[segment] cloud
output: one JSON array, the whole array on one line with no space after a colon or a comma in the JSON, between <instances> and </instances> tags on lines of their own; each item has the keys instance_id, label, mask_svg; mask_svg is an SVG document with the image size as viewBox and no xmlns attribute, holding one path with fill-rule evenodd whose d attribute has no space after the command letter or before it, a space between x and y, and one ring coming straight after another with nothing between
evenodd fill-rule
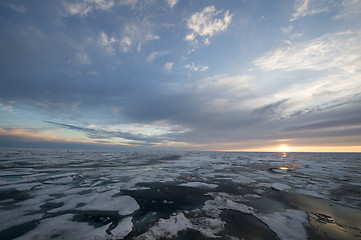
<instances>
[{"instance_id":1,"label":"cloud","mask_svg":"<svg viewBox=\"0 0 361 240\"><path fill-rule=\"evenodd\" d=\"M167 0L169 7L172 8L180 1L178 0Z\"/></svg>"},{"instance_id":2,"label":"cloud","mask_svg":"<svg viewBox=\"0 0 361 240\"><path fill-rule=\"evenodd\" d=\"M25 13L27 10L24 5L20 4L6 3L1 3L1 5L5 6L13 10L14 11L21 13Z\"/></svg>"},{"instance_id":3,"label":"cloud","mask_svg":"<svg viewBox=\"0 0 361 240\"><path fill-rule=\"evenodd\" d=\"M287 102L290 100L288 99L282 99L278 101L273 103L268 104L265 106L263 106L260 108L255 109L254 112L257 113L271 115L269 116L275 115L279 116L282 112L282 108L283 110L286 106L287 108ZM283 117L281 116L280 116L281 118Z\"/></svg>"},{"instance_id":4,"label":"cloud","mask_svg":"<svg viewBox=\"0 0 361 240\"><path fill-rule=\"evenodd\" d=\"M114 0L93 0L96 5L96 7L104 11L107 11L114 7L115 3L114 5Z\"/></svg>"},{"instance_id":5,"label":"cloud","mask_svg":"<svg viewBox=\"0 0 361 240\"><path fill-rule=\"evenodd\" d=\"M290 19L290 21L295 21L299 19L300 18L310 15L315 15L320 13L329 11L330 0L296 0L295 3L294 9L295 11L292 15Z\"/></svg>"},{"instance_id":6,"label":"cloud","mask_svg":"<svg viewBox=\"0 0 361 240\"><path fill-rule=\"evenodd\" d=\"M90 5L84 2L78 2L76 3L65 3L65 8L66 12L70 15L75 15L86 16L92 11L93 7Z\"/></svg>"},{"instance_id":7,"label":"cloud","mask_svg":"<svg viewBox=\"0 0 361 240\"><path fill-rule=\"evenodd\" d=\"M147 62L151 62L155 59L162 56L169 54L169 51L155 51L151 53L146 59Z\"/></svg>"},{"instance_id":8,"label":"cloud","mask_svg":"<svg viewBox=\"0 0 361 240\"><path fill-rule=\"evenodd\" d=\"M164 69L168 71L172 70L174 63L175 62L167 62L163 67Z\"/></svg>"},{"instance_id":9,"label":"cloud","mask_svg":"<svg viewBox=\"0 0 361 240\"><path fill-rule=\"evenodd\" d=\"M111 37L104 31L100 32L99 40L100 46L107 50L110 54L114 54L116 50L123 52L128 52L137 49L137 51L141 51L142 45L147 42L157 40L161 38L153 32L154 24L146 19L142 19L144 20L126 22L123 26L121 31L118 33L113 33ZM157 57L155 52L153 57ZM158 55L162 53L160 52ZM152 57L149 58L152 59Z\"/></svg>"},{"instance_id":10,"label":"cloud","mask_svg":"<svg viewBox=\"0 0 361 240\"><path fill-rule=\"evenodd\" d=\"M125 139L130 144L140 144L145 143L150 144L154 144L162 140L159 136L155 137L149 137L142 134L134 134L126 132L118 131L109 131L101 129L96 129L92 127L81 127L72 125L53 122L49 121L44 121L47 123L59 126L68 129L82 132L86 134L88 138L93 139L103 140L105 139L120 138Z\"/></svg>"},{"instance_id":11,"label":"cloud","mask_svg":"<svg viewBox=\"0 0 361 240\"><path fill-rule=\"evenodd\" d=\"M13 111L13 106L11 105L5 105L1 103L0 104L0 111L4 111L11 112Z\"/></svg>"},{"instance_id":12,"label":"cloud","mask_svg":"<svg viewBox=\"0 0 361 240\"><path fill-rule=\"evenodd\" d=\"M205 42L209 42L209 38L213 37L213 36L226 30L230 23L233 15L226 11L223 17L217 18L223 11L217 11L214 6L207 6L203 11L194 13L187 21L187 26L192 32L186 35L185 40L190 41L195 40L197 36L203 37Z\"/></svg>"},{"instance_id":13,"label":"cloud","mask_svg":"<svg viewBox=\"0 0 361 240\"><path fill-rule=\"evenodd\" d=\"M119 40L119 42L120 50L124 52L128 52L130 49L132 45L132 39L128 36L123 36L125 37L121 37L123 38Z\"/></svg>"},{"instance_id":14,"label":"cloud","mask_svg":"<svg viewBox=\"0 0 361 240\"><path fill-rule=\"evenodd\" d=\"M94 10L92 9L99 9L103 11L108 11L115 6L114 0L84 0L73 3L65 2L64 6L67 13L67 14L71 15L75 15L86 16Z\"/></svg>"},{"instance_id":15,"label":"cloud","mask_svg":"<svg viewBox=\"0 0 361 240\"><path fill-rule=\"evenodd\" d=\"M309 0L297 0L295 3L295 11L292 15L292 19L291 17L290 21L294 21L298 19L299 17L303 17L307 15L308 13L309 4Z\"/></svg>"},{"instance_id":16,"label":"cloud","mask_svg":"<svg viewBox=\"0 0 361 240\"><path fill-rule=\"evenodd\" d=\"M338 15L335 16L334 19L348 18L352 18L356 17L360 18L361 12L361 5L359 0L343 0L341 4L341 9Z\"/></svg>"},{"instance_id":17,"label":"cloud","mask_svg":"<svg viewBox=\"0 0 361 240\"><path fill-rule=\"evenodd\" d=\"M184 66L185 68L190 70L193 71L198 71L203 72L207 70L208 70L208 66L202 65L197 65L197 66L193 63L189 64L188 64Z\"/></svg>"},{"instance_id":18,"label":"cloud","mask_svg":"<svg viewBox=\"0 0 361 240\"><path fill-rule=\"evenodd\" d=\"M307 70L311 70L318 71L330 69L337 69L352 73L359 71L361 68L361 46L359 43L361 40L361 33L349 31L332 34L327 34L307 42L299 42L285 48L280 48L274 51L269 52L263 56L255 60L254 64L264 71L282 70L284 71Z\"/></svg>"},{"instance_id":19,"label":"cloud","mask_svg":"<svg viewBox=\"0 0 361 240\"><path fill-rule=\"evenodd\" d=\"M19 128L0 128L0 135L3 139L4 136L16 139L21 139L22 141L35 142L45 141L52 142L58 142L79 143L91 143L90 141L68 138L58 137L53 130L41 130L37 129Z\"/></svg>"},{"instance_id":20,"label":"cloud","mask_svg":"<svg viewBox=\"0 0 361 240\"><path fill-rule=\"evenodd\" d=\"M90 58L86 52L80 52L76 54L76 58L79 63L83 65L87 65L92 63L91 62Z\"/></svg>"}]
</instances>

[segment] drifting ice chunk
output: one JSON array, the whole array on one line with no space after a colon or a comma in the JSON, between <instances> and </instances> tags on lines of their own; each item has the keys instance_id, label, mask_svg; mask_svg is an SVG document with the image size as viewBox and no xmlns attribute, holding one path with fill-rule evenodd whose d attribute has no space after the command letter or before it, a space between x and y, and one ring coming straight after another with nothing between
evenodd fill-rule
<instances>
[{"instance_id":1,"label":"drifting ice chunk","mask_svg":"<svg viewBox=\"0 0 361 240\"><path fill-rule=\"evenodd\" d=\"M183 213L179 213L174 216L172 216L168 219L161 219L145 233L141 235L136 238L138 240L150 240L162 238L171 238L177 235L177 233L183 230L190 229L194 228L193 227L192 223L185 217Z\"/></svg>"},{"instance_id":2,"label":"drifting ice chunk","mask_svg":"<svg viewBox=\"0 0 361 240\"><path fill-rule=\"evenodd\" d=\"M132 230L133 226L132 219L132 217L128 217L124 219L118 224L118 225L115 229L111 230L111 235L116 239L122 239L128 235Z\"/></svg>"},{"instance_id":3,"label":"drifting ice chunk","mask_svg":"<svg viewBox=\"0 0 361 240\"><path fill-rule=\"evenodd\" d=\"M183 213L178 213L172 216L168 219L161 219L145 233L137 237L136 240L150 240L167 238L171 238L175 236L180 232L188 229L192 229L200 232L204 236L208 238L217 238L220 236L214 235L224 230L224 222L218 219L206 218L205 217L199 218L193 218L187 219Z\"/></svg>"},{"instance_id":4,"label":"drifting ice chunk","mask_svg":"<svg viewBox=\"0 0 361 240\"><path fill-rule=\"evenodd\" d=\"M290 209L283 213L278 212L270 214L255 214L255 216L268 225L270 229L276 233L280 239L285 240L293 239L296 240L302 240L307 239L307 235L304 229L302 224L308 222L308 216L306 212L297 210L292 210Z\"/></svg>"},{"instance_id":5,"label":"drifting ice chunk","mask_svg":"<svg viewBox=\"0 0 361 240\"><path fill-rule=\"evenodd\" d=\"M272 188L279 191L283 191L289 189L291 189L291 187L285 184L279 183L274 183L273 185L272 183Z\"/></svg>"},{"instance_id":6,"label":"drifting ice chunk","mask_svg":"<svg viewBox=\"0 0 361 240\"><path fill-rule=\"evenodd\" d=\"M229 209L247 214L253 214L255 210L251 207L238 202L240 202L245 201L243 197L241 196L224 193L209 193L206 195L210 195L215 199L206 201L205 204L202 209L204 211L208 214L207 215L211 216L215 218L219 218L219 214L221 213L221 210Z\"/></svg>"},{"instance_id":7,"label":"drifting ice chunk","mask_svg":"<svg viewBox=\"0 0 361 240\"><path fill-rule=\"evenodd\" d=\"M99 211L118 211L120 216L121 215L126 215L130 214L139 209L139 205L138 204L132 197L128 196L110 197L112 196L109 196L114 194L110 193L109 195L106 195L102 198L94 198L92 199L82 207L78 208L78 209L82 210Z\"/></svg>"},{"instance_id":8,"label":"drifting ice chunk","mask_svg":"<svg viewBox=\"0 0 361 240\"><path fill-rule=\"evenodd\" d=\"M102 193L94 193L82 195L78 195L76 194L57 199L52 201L56 203L64 202L64 206L54 209L48 212L57 212L67 210L76 209L80 210L101 211L118 211L120 215L126 215L130 214L139 209L139 205L133 198L129 196L111 197L118 192L112 191ZM85 204L83 207L76 208L78 204Z\"/></svg>"},{"instance_id":9,"label":"drifting ice chunk","mask_svg":"<svg viewBox=\"0 0 361 240\"><path fill-rule=\"evenodd\" d=\"M199 182L187 182L189 183L184 183L179 185L179 186L183 186L197 188L209 188L213 189L218 187L218 185L214 184L210 184Z\"/></svg>"}]
</instances>

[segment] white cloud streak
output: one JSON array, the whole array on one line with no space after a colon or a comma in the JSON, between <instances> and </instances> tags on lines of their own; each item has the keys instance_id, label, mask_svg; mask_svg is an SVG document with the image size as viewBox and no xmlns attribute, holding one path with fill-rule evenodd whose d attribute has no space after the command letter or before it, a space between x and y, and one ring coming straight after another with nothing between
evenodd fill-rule
<instances>
[{"instance_id":1,"label":"white cloud streak","mask_svg":"<svg viewBox=\"0 0 361 240\"><path fill-rule=\"evenodd\" d=\"M329 11L329 9L330 1L328 0L296 0L294 9L295 11L292 15L290 19L290 21L295 21L299 19L300 18L310 15L315 15L320 13Z\"/></svg>"},{"instance_id":2,"label":"white cloud streak","mask_svg":"<svg viewBox=\"0 0 361 240\"><path fill-rule=\"evenodd\" d=\"M21 13L25 13L27 10L24 5L19 4L5 3L0 4L9 8L14 11Z\"/></svg>"},{"instance_id":3,"label":"white cloud streak","mask_svg":"<svg viewBox=\"0 0 361 240\"><path fill-rule=\"evenodd\" d=\"M147 62L151 62L155 59L162 56L166 55L170 52L168 51L155 51L151 53L146 59Z\"/></svg>"},{"instance_id":4,"label":"white cloud streak","mask_svg":"<svg viewBox=\"0 0 361 240\"><path fill-rule=\"evenodd\" d=\"M75 15L86 16L91 12L93 8L92 6L87 4L83 2L80 2L76 3L65 3L65 6L66 10L69 15Z\"/></svg>"},{"instance_id":5,"label":"white cloud streak","mask_svg":"<svg viewBox=\"0 0 361 240\"><path fill-rule=\"evenodd\" d=\"M352 18L356 16L356 17L360 18L361 14L361 1L359 0L343 0L341 5L341 9L338 15L335 16L335 19L348 18Z\"/></svg>"},{"instance_id":6,"label":"white cloud streak","mask_svg":"<svg viewBox=\"0 0 361 240\"><path fill-rule=\"evenodd\" d=\"M269 52L263 56L255 60L254 64L264 71L281 70L285 71L306 70L311 70L318 71L330 69L337 69L348 72L353 73L361 70L361 47L359 43L361 40L361 34L349 31L333 34L327 34L307 42L295 43L287 48L280 48L274 51Z\"/></svg>"},{"instance_id":7,"label":"white cloud streak","mask_svg":"<svg viewBox=\"0 0 361 240\"><path fill-rule=\"evenodd\" d=\"M94 10L92 9L99 9L103 11L108 11L114 7L115 5L114 0L82 0L84 1L79 1L75 3L71 3L67 2L65 4L65 9L68 15L75 15L86 16Z\"/></svg>"},{"instance_id":8,"label":"white cloud streak","mask_svg":"<svg viewBox=\"0 0 361 240\"><path fill-rule=\"evenodd\" d=\"M146 19L139 22L130 22L125 24L122 31L117 34L113 34L110 38L103 30L100 34L99 39L99 44L111 54L115 54L116 50L118 50L121 52L128 52L134 49L137 49L137 51L141 51L142 45L146 42L160 39L160 37L153 33L153 24ZM153 56L148 56L150 62L157 56L164 53L161 52L157 55L155 52Z\"/></svg>"},{"instance_id":9,"label":"white cloud streak","mask_svg":"<svg viewBox=\"0 0 361 240\"><path fill-rule=\"evenodd\" d=\"M195 40L197 36L201 36L201 37L205 38L204 42L209 42L209 38L214 36L214 35L222 32L226 30L230 23L233 15L228 12L227 10L223 17L218 18L218 17L222 11L217 11L214 6L207 6L203 11L194 13L187 21L187 26L192 32L186 35L185 40L190 41Z\"/></svg>"}]
</instances>

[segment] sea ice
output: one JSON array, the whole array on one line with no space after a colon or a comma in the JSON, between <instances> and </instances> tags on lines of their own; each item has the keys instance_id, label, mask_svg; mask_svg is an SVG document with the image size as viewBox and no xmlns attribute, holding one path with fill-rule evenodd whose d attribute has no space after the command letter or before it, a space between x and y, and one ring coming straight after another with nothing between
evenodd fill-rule
<instances>
[{"instance_id":1,"label":"sea ice","mask_svg":"<svg viewBox=\"0 0 361 240\"><path fill-rule=\"evenodd\" d=\"M285 184L279 183L275 183L271 185L273 189L280 191L282 191L286 190L291 189L291 187Z\"/></svg>"},{"instance_id":2,"label":"sea ice","mask_svg":"<svg viewBox=\"0 0 361 240\"><path fill-rule=\"evenodd\" d=\"M133 226L132 219L132 217L127 217L122 220L122 221L118 223L117 227L113 229L110 231L113 238L118 239L122 239L128 235L132 230Z\"/></svg>"},{"instance_id":3,"label":"sea ice","mask_svg":"<svg viewBox=\"0 0 361 240\"><path fill-rule=\"evenodd\" d=\"M66 214L57 217L46 219L41 220L39 225L33 230L27 233L16 239L17 240L47 240L51 239L64 240L72 239L83 240L104 240L108 238L108 234L106 233L106 229L110 226L106 225L98 228L94 228L90 226L86 223L76 222L71 221L74 215L71 214Z\"/></svg>"},{"instance_id":4,"label":"sea ice","mask_svg":"<svg viewBox=\"0 0 361 240\"><path fill-rule=\"evenodd\" d=\"M199 182L189 182L181 184L178 186L183 186L197 188L209 188L213 189L218 187L218 185L214 184L210 184Z\"/></svg>"},{"instance_id":5,"label":"sea ice","mask_svg":"<svg viewBox=\"0 0 361 240\"><path fill-rule=\"evenodd\" d=\"M241 212L247 214L253 214L255 210L251 207L238 202L243 202L246 200L241 196L233 195L225 193L210 193L206 195L210 195L211 196L215 199L211 200L207 200L202 208L202 209L207 215L212 217L215 218L219 218L221 211L226 209Z\"/></svg>"},{"instance_id":6,"label":"sea ice","mask_svg":"<svg viewBox=\"0 0 361 240\"><path fill-rule=\"evenodd\" d=\"M57 212L67 210L76 209L80 210L101 211L118 211L120 215L128 215L139 209L139 205L131 196L125 196L111 197L117 193L116 191L109 191L102 193L93 193L82 195L72 195L63 197L52 201L54 203L64 203L63 207L56 208L48 212ZM85 205L77 208L78 204L85 204Z\"/></svg>"},{"instance_id":7,"label":"sea ice","mask_svg":"<svg viewBox=\"0 0 361 240\"><path fill-rule=\"evenodd\" d=\"M203 217L197 218L193 218L187 219L183 213L177 213L172 216L168 219L161 219L154 225L145 233L137 237L136 240L150 240L167 238L171 238L175 236L180 232L188 229L192 229L200 232L204 237L211 238L218 238L217 234L223 230L224 230L224 222L219 219L209 218Z\"/></svg>"},{"instance_id":8,"label":"sea ice","mask_svg":"<svg viewBox=\"0 0 361 240\"><path fill-rule=\"evenodd\" d=\"M280 239L285 240L293 239L294 240L302 240L307 239L307 235L305 230L302 224L308 222L308 214L304 211L288 209L285 213L276 212L271 214L255 214L255 216L268 225L270 229L278 235Z\"/></svg>"},{"instance_id":9,"label":"sea ice","mask_svg":"<svg viewBox=\"0 0 361 240\"><path fill-rule=\"evenodd\" d=\"M190 220L185 217L183 213L176 213L178 214L172 216L168 219L161 219L154 225L145 233L137 237L136 240L151 240L163 238L170 238L176 236L178 233L180 231L193 228L193 224L190 221Z\"/></svg>"}]
</instances>

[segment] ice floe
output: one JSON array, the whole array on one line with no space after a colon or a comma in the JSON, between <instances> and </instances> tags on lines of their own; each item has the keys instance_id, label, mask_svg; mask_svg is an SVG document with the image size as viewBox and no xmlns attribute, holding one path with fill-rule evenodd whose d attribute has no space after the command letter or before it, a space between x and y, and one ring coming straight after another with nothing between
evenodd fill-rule
<instances>
[{"instance_id":1,"label":"ice floe","mask_svg":"<svg viewBox=\"0 0 361 240\"><path fill-rule=\"evenodd\" d=\"M257 217L266 224L283 240L287 240L291 239L298 240L303 240L307 239L307 235L305 230L302 224L308 222L308 214L304 211L288 209L287 211L282 213L278 212L270 214L255 214L256 218Z\"/></svg>"},{"instance_id":2,"label":"ice floe","mask_svg":"<svg viewBox=\"0 0 361 240\"><path fill-rule=\"evenodd\" d=\"M178 213L168 219L161 219L154 225L145 233L137 237L136 240L151 240L163 238L171 238L175 236L181 231L188 229L192 229L193 225L190 221L190 220L185 217L183 213Z\"/></svg>"},{"instance_id":3,"label":"ice floe","mask_svg":"<svg viewBox=\"0 0 361 240\"><path fill-rule=\"evenodd\" d=\"M115 191L109 191L101 193L93 193L81 195L69 195L50 201L56 203L64 203L64 205L58 208L56 208L48 212L57 212L74 209L80 210L97 211L118 211L119 215L128 215L139 209L139 205L132 197L128 196L120 196L114 197L114 195L118 193Z\"/></svg>"},{"instance_id":4,"label":"ice floe","mask_svg":"<svg viewBox=\"0 0 361 240\"><path fill-rule=\"evenodd\" d=\"M197 188L208 188L213 189L218 187L218 185L214 184L205 183L201 182L187 182L189 183L184 183L179 185L179 186L183 186Z\"/></svg>"},{"instance_id":5,"label":"ice floe","mask_svg":"<svg viewBox=\"0 0 361 240\"><path fill-rule=\"evenodd\" d=\"M275 183L271 185L272 188L279 191L283 191L286 190L291 189L291 187L285 184L279 183Z\"/></svg>"},{"instance_id":6,"label":"ice floe","mask_svg":"<svg viewBox=\"0 0 361 240\"><path fill-rule=\"evenodd\" d=\"M171 238L177 235L180 231L184 231L188 229L199 231L204 237L211 238L215 238L220 237L216 235L224 229L224 222L218 219L202 217L200 218L193 218L187 219L183 213L177 213L167 219L161 219L154 225L145 233L137 237L136 240L150 240L166 238Z\"/></svg>"},{"instance_id":7,"label":"ice floe","mask_svg":"<svg viewBox=\"0 0 361 240\"><path fill-rule=\"evenodd\" d=\"M41 220L39 225L33 230L27 233L20 237L16 238L16 240L40 240L57 239L66 240L70 239L85 240L100 240L117 239L117 236L108 235L106 231L109 227L109 225L104 226L96 228L90 226L86 223L72 221L73 215L71 214L66 214L57 217ZM120 233L120 236L126 236L126 231Z\"/></svg>"}]
</instances>

